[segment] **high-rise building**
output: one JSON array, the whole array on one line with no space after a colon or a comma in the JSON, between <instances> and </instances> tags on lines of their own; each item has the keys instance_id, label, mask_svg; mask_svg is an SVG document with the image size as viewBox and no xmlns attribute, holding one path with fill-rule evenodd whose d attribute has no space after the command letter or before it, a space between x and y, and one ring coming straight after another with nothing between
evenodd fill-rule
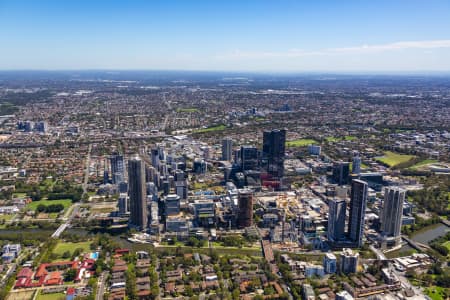
<instances>
[{"instance_id":1,"label":"high-rise building","mask_svg":"<svg viewBox=\"0 0 450 300\"><path fill-rule=\"evenodd\" d=\"M362 247L362 241L364 230L365 213L367 198L368 188L368 184L364 181L356 179L352 181L351 189L350 212L349 216L348 233L350 240L358 247Z\"/></svg>"},{"instance_id":2,"label":"high-rise building","mask_svg":"<svg viewBox=\"0 0 450 300\"><path fill-rule=\"evenodd\" d=\"M240 155L240 163L242 170L253 170L257 169L258 165L258 150L256 147L252 146L242 146L240 150L239 157Z\"/></svg>"},{"instance_id":3,"label":"high-rise building","mask_svg":"<svg viewBox=\"0 0 450 300\"><path fill-rule=\"evenodd\" d=\"M128 161L128 175L129 187L130 209L130 223L134 226L138 227L143 230L147 229L147 224L148 216L147 212L146 195L145 177L144 162L138 157L134 157Z\"/></svg>"},{"instance_id":4,"label":"high-rise building","mask_svg":"<svg viewBox=\"0 0 450 300\"><path fill-rule=\"evenodd\" d=\"M355 174L360 174L361 172L361 159L359 155L359 153L355 153L357 154L353 157L352 164L352 173Z\"/></svg>"},{"instance_id":5,"label":"high-rise building","mask_svg":"<svg viewBox=\"0 0 450 300\"><path fill-rule=\"evenodd\" d=\"M327 253L326 253L323 259L323 263L324 271L328 274L332 274L337 272L337 259L335 255L333 253L329 252Z\"/></svg>"},{"instance_id":6,"label":"high-rise building","mask_svg":"<svg viewBox=\"0 0 450 300\"><path fill-rule=\"evenodd\" d=\"M348 184L350 170L349 169L349 163L340 161L334 164L333 169L333 180L339 185L343 185Z\"/></svg>"},{"instance_id":7,"label":"high-rise building","mask_svg":"<svg viewBox=\"0 0 450 300\"><path fill-rule=\"evenodd\" d=\"M151 149L151 162L153 167L158 168L159 166L159 153L157 148L153 148L155 149Z\"/></svg>"},{"instance_id":8,"label":"high-rise building","mask_svg":"<svg viewBox=\"0 0 450 300\"><path fill-rule=\"evenodd\" d=\"M271 131L264 131L263 136L263 146L262 157L268 173L276 177L283 177L284 173L285 144L286 142L286 130L284 129L280 130L276 129Z\"/></svg>"},{"instance_id":9,"label":"high-rise building","mask_svg":"<svg viewBox=\"0 0 450 300\"><path fill-rule=\"evenodd\" d=\"M46 133L48 130L48 123L45 121L40 121L36 123L34 127L38 132Z\"/></svg>"},{"instance_id":10,"label":"high-rise building","mask_svg":"<svg viewBox=\"0 0 450 300\"><path fill-rule=\"evenodd\" d=\"M238 202L239 210L238 215L237 224L239 228L243 228L251 226L253 221L253 193L251 190L245 189L241 189L238 193Z\"/></svg>"},{"instance_id":11,"label":"high-rise building","mask_svg":"<svg viewBox=\"0 0 450 300\"><path fill-rule=\"evenodd\" d=\"M179 214L180 212L180 198L178 195L174 194L169 194L164 198L165 210L165 215L168 216L174 216Z\"/></svg>"},{"instance_id":12,"label":"high-rise building","mask_svg":"<svg viewBox=\"0 0 450 300\"><path fill-rule=\"evenodd\" d=\"M225 161L231 161L232 157L232 151L233 143L232 139L228 138L224 138L222 141L222 160Z\"/></svg>"},{"instance_id":13,"label":"high-rise building","mask_svg":"<svg viewBox=\"0 0 450 300\"><path fill-rule=\"evenodd\" d=\"M355 253L350 249L345 247L340 255L340 272L345 273L343 274L356 273L357 271L359 257L359 253Z\"/></svg>"},{"instance_id":14,"label":"high-rise building","mask_svg":"<svg viewBox=\"0 0 450 300\"><path fill-rule=\"evenodd\" d=\"M118 202L119 214L122 215L126 214L128 211L128 197L126 193L120 193L118 200Z\"/></svg>"},{"instance_id":15,"label":"high-rise building","mask_svg":"<svg viewBox=\"0 0 450 300\"><path fill-rule=\"evenodd\" d=\"M123 181L124 177L125 166L124 165L124 160L123 155L117 154L119 153L114 153L110 158L111 169L112 183L114 184L118 184Z\"/></svg>"},{"instance_id":16,"label":"high-rise building","mask_svg":"<svg viewBox=\"0 0 450 300\"><path fill-rule=\"evenodd\" d=\"M392 239L396 246L401 242L401 230L403 210L403 203L405 199L405 191L399 188L395 187L389 187L385 189L384 198L381 216L381 233L385 239Z\"/></svg>"},{"instance_id":17,"label":"high-rise building","mask_svg":"<svg viewBox=\"0 0 450 300\"><path fill-rule=\"evenodd\" d=\"M333 242L343 240L345 237L345 226L346 208L346 204L345 199L335 198L337 199L330 199L328 203L329 207L328 226L328 239Z\"/></svg>"}]
</instances>

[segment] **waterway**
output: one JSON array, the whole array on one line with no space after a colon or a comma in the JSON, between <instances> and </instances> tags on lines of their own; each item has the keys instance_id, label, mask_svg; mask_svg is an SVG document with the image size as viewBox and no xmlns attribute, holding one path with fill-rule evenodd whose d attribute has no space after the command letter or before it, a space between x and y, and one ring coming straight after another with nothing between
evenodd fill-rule
<instances>
[{"instance_id":1,"label":"waterway","mask_svg":"<svg viewBox=\"0 0 450 300\"><path fill-rule=\"evenodd\" d=\"M444 235L450 231L450 227L447 226L441 223L437 223L426 227L418 231L411 236L411 240L424 244L429 244L433 240L439 237ZM401 256L413 250L415 250L405 243L401 249L387 253L386 256L390 258Z\"/></svg>"}]
</instances>

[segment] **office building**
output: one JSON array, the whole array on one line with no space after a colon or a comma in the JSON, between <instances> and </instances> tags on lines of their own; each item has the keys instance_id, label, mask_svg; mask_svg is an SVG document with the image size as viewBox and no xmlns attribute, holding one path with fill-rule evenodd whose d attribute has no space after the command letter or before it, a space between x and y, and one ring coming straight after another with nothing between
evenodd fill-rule
<instances>
[{"instance_id":1,"label":"office building","mask_svg":"<svg viewBox=\"0 0 450 300\"><path fill-rule=\"evenodd\" d=\"M253 221L253 192L250 190L244 189L240 189L238 195L238 204L239 208L238 217L237 223L239 228L243 228L251 226Z\"/></svg>"},{"instance_id":2,"label":"office building","mask_svg":"<svg viewBox=\"0 0 450 300\"><path fill-rule=\"evenodd\" d=\"M186 181L185 180L183 181L175 181L175 189L176 193L181 199L186 200L188 196L188 185Z\"/></svg>"},{"instance_id":3,"label":"office building","mask_svg":"<svg viewBox=\"0 0 450 300\"><path fill-rule=\"evenodd\" d=\"M314 145L312 144L308 146L308 151L310 155L315 155L319 156L321 153L321 146L317 145Z\"/></svg>"},{"instance_id":4,"label":"office building","mask_svg":"<svg viewBox=\"0 0 450 300\"><path fill-rule=\"evenodd\" d=\"M337 259L335 255L333 253L329 252L327 253L326 253L323 259L323 263L324 271L328 274L332 274L337 272Z\"/></svg>"},{"instance_id":5,"label":"office building","mask_svg":"<svg viewBox=\"0 0 450 300\"><path fill-rule=\"evenodd\" d=\"M346 203L344 199L340 199L330 199L328 203L329 207L328 226L328 240L333 242L336 241L342 241L345 237L345 227L346 207Z\"/></svg>"},{"instance_id":6,"label":"office building","mask_svg":"<svg viewBox=\"0 0 450 300\"><path fill-rule=\"evenodd\" d=\"M332 176L334 181L339 185L343 185L348 184L349 177L350 173L349 167L350 163L346 162L339 161L334 164L333 169L333 174Z\"/></svg>"},{"instance_id":7,"label":"office building","mask_svg":"<svg viewBox=\"0 0 450 300\"><path fill-rule=\"evenodd\" d=\"M186 235L188 234L189 227L188 223L185 218L183 218L175 216L171 216L166 219L166 231L169 232L174 232Z\"/></svg>"},{"instance_id":8,"label":"office building","mask_svg":"<svg viewBox=\"0 0 450 300\"><path fill-rule=\"evenodd\" d=\"M355 253L350 249L345 247L340 255L340 272L346 274L352 273L356 273L357 271L359 257L359 253Z\"/></svg>"},{"instance_id":9,"label":"office building","mask_svg":"<svg viewBox=\"0 0 450 300\"><path fill-rule=\"evenodd\" d=\"M245 171L246 170L253 170L257 169L259 164L258 161L259 157L258 154L258 150L256 147L252 146L242 146L239 153L241 169Z\"/></svg>"},{"instance_id":10,"label":"office building","mask_svg":"<svg viewBox=\"0 0 450 300\"><path fill-rule=\"evenodd\" d=\"M305 300L315 300L315 295L314 290L311 285L307 284L303 284L302 287L302 299Z\"/></svg>"},{"instance_id":11,"label":"office building","mask_svg":"<svg viewBox=\"0 0 450 300\"><path fill-rule=\"evenodd\" d=\"M206 161L200 158L195 158L193 164L193 169L194 173L199 174L205 174L207 170L207 165Z\"/></svg>"},{"instance_id":12,"label":"office building","mask_svg":"<svg viewBox=\"0 0 450 300\"><path fill-rule=\"evenodd\" d=\"M305 268L305 277L310 278L314 276L317 277L323 277L325 274L324 267L321 265L307 264Z\"/></svg>"},{"instance_id":13,"label":"office building","mask_svg":"<svg viewBox=\"0 0 450 300\"><path fill-rule=\"evenodd\" d=\"M385 189L383 205L381 215L381 231L384 241L388 243L394 243L394 246L399 244L401 241L401 232L403 209L403 205L405 198L405 191L399 188L395 187L389 187Z\"/></svg>"},{"instance_id":14,"label":"office building","mask_svg":"<svg viewBox=\"0 0 450 300\"><path fill-rule=\"evenodd\" d=\"M110 157L111 172L112 178L112 183L115 184L119 184L119 183L124 181L124 156L117 153L112 154Z\"/></svg>"},{"instance_id":15,"label":"office building","mask_svg":"<svg viewBox=\"0 0 450 300\"><path fill-rule=\"evenodd\" d=\"M174 194L168 194L164 199L165 216L171 216L178 215L180 212L180 198L178 195Z\"/></svg>"},{"instance_id":16,"label":"office building","mask_svg":"<svg viewBox=\"0 0 450 300\"><path fill-rule=\"evenodd\" d=\"M348 233L350 240L358 247L362 247L362 242L364 230L365 214L366 204L367 200L368 186L366 182L359 180L352 180L351 190L350 211L349 218Z\"/></svg>"},{"instance_id":17,"label":"office building","mask_svg":"<svg viewBox=\"0 0 450 300\"><path fill-rule=\"evenodd\" d=\"M122 215L126 214L128 211L128 197L126 193L120 193L119 195L118 202L119 214Z\"/></svg>"},{"instance_id":18,"label":"office building","mask_svg":"<svg viewBox=\"0 0 450 300\"><path fill-rule=\"evenodd\" d=\"M359 155L359 153L355 153L357 154L353 157L352 164L352 173L355 174L360 174L361 172L361 159Z\"/></svg>"},{"instance_id":19,"label":"office building","mask_svg":"<svg viewBox=\"0 0 450 300\"><path fill-rule=\"evenodd\" d=\"M40 121L36 123L34 127L36 131L43 133L46 133L48 130L48 123L45 121Z\"/></svg>"},{"instance_id":20,"label":"office building","mask_svg":"<svg viewBox=\"0 0 450 300\"><path fill-rule=\"evenodd\" d=\"M232 152L233 142L230 138L226 138L222 140L222 160L225 161L231 161L232 159Z\"/></svg>"},{"instance_id":21,"label":"office building","mask_svg":"<svg viewBox=\"0 0 450 300\"><path fill-rule=\"evenodd\" d=\"M262 155L263 163L268 173L275 177L283 177L284 173L285 144L286 142L286 129L278 130L264 131L263 136L263 146Z\"/></svg>"},{"instance_id":22,"label":"office building","mask_svg":"<svg viewBox=\"0 0 450 300\"><path fill-rule=\"evenodd\" d=\"M195 200L194 205L193 203L194 209L194 214L195 220L198 226L209 227L215 224L215 205L213 200Z\"/></svg>"},{"instance_id":23,"label":"office building","mask_svg":"<svg viewBox=\"0 0 450 300\"><path fill-rule=\"evenodd\" d=\"M145 177L144 162L138 157L134 157L128 161L128 177L129 187L130 209L130 224L144 230L147 228L147 224L148 216L147 211L146 194Z\"/></svg>"}]
</instances>

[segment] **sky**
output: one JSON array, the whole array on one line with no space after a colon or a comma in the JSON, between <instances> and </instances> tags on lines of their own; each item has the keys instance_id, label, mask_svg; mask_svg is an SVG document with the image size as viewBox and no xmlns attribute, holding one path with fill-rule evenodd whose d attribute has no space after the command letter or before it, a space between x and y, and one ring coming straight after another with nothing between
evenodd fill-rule
<instances>
[{"instance_id":1,"label":"sky","mask_svg":"<svg viewBox=\"0 0 450 300\"><path fill-rule=\"evenodd\" d=\"M209 0L150 0L144 1L84 0L0 0L0 70L29 70L116 69L246 71L281 72L395 72L450 71L450 0L298 0L294 1L282 0Z\"/></svg>"}]
</instances>

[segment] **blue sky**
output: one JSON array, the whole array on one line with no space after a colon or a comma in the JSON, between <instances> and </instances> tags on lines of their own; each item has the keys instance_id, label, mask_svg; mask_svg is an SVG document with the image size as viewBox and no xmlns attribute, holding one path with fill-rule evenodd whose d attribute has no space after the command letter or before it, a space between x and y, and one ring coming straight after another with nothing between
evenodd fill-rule
<instances>
[{"instance_id":1,"label":"blue sky","mask_svg":"<svg viewBox=\"0 0 450 300\"><path fill-rule=\"evenodd\" d=\"M103 1L85 0L0 0L0 69L149 69L307 72L312 71L353 72L366 71L381 72L404 71L408 72L433 71L450 71L450 1L446 0L376 0L295 1L273 0L208 1L194 0Z\"/></svg>"}]
</instances>

